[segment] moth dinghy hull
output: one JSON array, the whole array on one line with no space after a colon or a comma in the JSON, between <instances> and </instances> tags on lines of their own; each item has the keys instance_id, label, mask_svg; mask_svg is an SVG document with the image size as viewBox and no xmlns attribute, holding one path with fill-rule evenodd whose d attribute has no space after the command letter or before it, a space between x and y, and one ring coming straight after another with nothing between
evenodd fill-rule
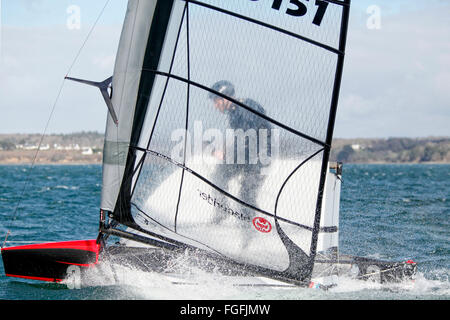
<instances>
[{"instance_id":1,"label":"moth dinghy hull","mask_svg":"<svg viewBox=\"0 0 450 320\"><path fill-rule=\"evenodd\" d=\"M283 288L294 288L300 284L287 283L285 279L279 279L275 276L270 277L260 275L249 267L249 271L243 266L239 266L221 259L207 258L197 252L189 252L185 250L167 250L156 247L152 248L121 246L108 247L108 263L125 266L137 270L154 273L167 277L171 283L183 285L194 285L199 283L190 277L192 272L207 272L214 275L218 281L236 286L259 286ZM374 282L382 284L388 284L414 281L417 270L417 264L410 260L403 262L392 262L348 255L341 255L337 261L316 261L311 279L308 283L304 283L299 286L312 288L327 289L335 287L340 278Z\"/></svg>"},{"instance_id":2,"label":"moth dinghy hull","mask_svg":"<svg viewBox=\"0 0 450 320\"><path fill-rule=\"evenodd\" d=\"M99 249L94 240L59 243L50 243L28 246L12 247L1 250L6 276L41 281L61 283L65 282L71 283L70 278L76 276L80 277L80 281L86 285L90 285L91 277L83 278L92 269L100 267L105 263L109 265L120 265L145 272L157 273L165 278L170 284L193 285L198 284L190 276L187 270L191 267L211 273L222 278L224 282L237 286L259 286L283 288L291 288L297 286L283 281L257 275L239 266L223 263L223 261L210 259L203 260L201 255L195 254L188 254L185 250L175 251L170 251L159 248L130 247L126 246L112 246L105 249L106 262L98 259ZM335 285L329 284L331 280L336 281L336 277L343 276L348 278L366 280L382 283L395 283L403 281L413 280L417 269L417 264L411 261L397 263L344 255L340 257L339 261L326 261L316 262L312 278L308 286L312 288L327 289ZM89 247L74 246L75 243L87 243ZM120 278L119 274L114 274L114 278ZM328 271L333 268L332 276ZM328 274L325 278L324 271ZM330 276L334 279L326 279Z\"/></svg>"},{"instance_id":3,"label":"moth dinghy hull","mask_svg":"<svg viewBox=\"0 0 450 320\"><path fill-rule=\"evenodd\" d=\"M86 240L46 243L26 245L2 248L1 253L6 276L20 278L52 282L61 282L71 273L91 268L99 262L100 245L95 240Z\"/></svg>"}]
</instances>

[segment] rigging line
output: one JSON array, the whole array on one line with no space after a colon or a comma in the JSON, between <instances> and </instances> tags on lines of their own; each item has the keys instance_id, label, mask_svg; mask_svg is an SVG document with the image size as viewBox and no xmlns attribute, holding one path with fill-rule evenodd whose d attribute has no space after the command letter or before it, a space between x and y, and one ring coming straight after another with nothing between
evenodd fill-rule
<instances>
[{"instance_id":1,"label":"rigging line","mask_svg":"<svg viewBox=\"0 0 450 320\"><path fill-rule=\"evenodd\" d=\"M160 102L159 103L154 122L153 123L146 149L149 149L156 126L157 121L165 98L168 85L170 79L171 78L167 77L164 87ZM177 37L174 48L169 69L169 72L171 72L173 67L176 54L180 36L184 22L184 18L186 13L186 7L183 12L178 30ZM131 193L131 198L134 194L134 191L140 176L142 165L141 168L137 174L136 181L135 179L135 184ZM148 153L144 153L143 158L143 162L145 162L145 158Z\"/></svg>"},{"instance_id":2,"label":"rigging line","mask_svg":"<svg viewBox=\"0 0 450 320\"><path fill-rule=\"evenodd\" d=\"M142 71L164 76L178 80L189 84L217 95L228 100L250 112L290 132L304 138L321 146L331 149L331 144L327 143L303 133L284 124L268 116L249 107L241 102L237 100L212 89L208 87L198 83L170 73L144 68L143 67Z\"/></svg>"},{"instance_id":3,"label":"rigging line","mask_svg":"<svg viewBox=\"0 0 450 320\"><path fill-rule=\"evenodd\" d=\"M285 180L282 185L280 189L276 198L274 210L275 217L277 214L278 202L282 192L285 187L287 183L294 174L306 163L324 150L324 148L322 148L320 149L311 155L299 164L289 175Z\"/></svg>"},{"instance_id":4,"label":"rigging line","mask_svg":"<svg viewBox=\"0 0 450 320\"><path fill-rule=\"evenodd\" d=\"M185 235L180 234L159 222L153 218L151 217L142 209L136 204L134 202L130 202L130 204L136 208L139 212L153 222L158 225L162 228L171 232L175 233L176 235L197 243L205 247L219 255L223 255L218 251L207 245L199 241L189 237ZM177 246L184 247L192 247L192 245L190 244L183 243L178 240L173 239L165 236L161 234L155 233L148 230L143 229L145 233Z\"/></svg>"},{"instance_id":5,"label":"rigging line","mask_svg":"<svg viewBox=\"0 0 450 320\"><path fill-rule=\"evenodd\" d=\"M296 33L286 30L264 22L243 15L230 11L208 4L199 1L193 0L182 0L188 2L213 10L215 10L222 13L259 25L279 32L306 42L336 54L340 56L344 54L344 52L340 50L334 48L330 46L311 39Z\"/></svg>"},{"instance_id":6,"label":"rigging line","mask_svg":"<svg viewBox=\"0 0 450 320\"><path fill-rule=\"evenodd\" d=\"M34 155L31 163L30 170L26 178L25 183L16 206L13 213L13 218L11 224L16 221L19 207L21 203L26 190L30 181L31 174L34 167L40 149L44 139L51 119L56 108L57 103L61 95L64 86L65 80L64 78L60 85L57 96L54 102L51 110L50 115L47 121L42 135L41 136L37 149ZM8 230L3 243L2 248L4 247L7 241L8 237L11 233L10 228Z\"/></svg>"},{"instance_id":7,"label":"rigging line","mask_svg":"<svg viewBox=\"0 0 450 320\"><path fill-rule=\"evenodd\" d=\"M91 35L97 24L104 12L106 8L110 1L111 0L106 0L106 2L101 11L87 35L82 45L78 51L74 59L67 72L66 76L68 76L75 64L79 57L87 42Z\"/></svg>"},{"instance_id":8,"label":"rigging line","mask_svg":"<svg viewBox=\"0 0 450 320\"><path fill-rule=\"evenodd\" d=\"M158 108L155 118L147 145L147 150L150 146L150 145L160 113L165 97L168 85L169 79L171 78L167 77L163 92ZM183 11L182 17L181 18L176 40L173 52L169 69L169 74L172 71L178 46L181 33L183 24L184 24L184 19L186 12L186 7Z\"/></svg>"},{"instance_id":9,"label":"rigging line","mask_svg":"<svg viewBox=\"0 0 450 320\"><path fill-rule=\"evenodd\" d=\"M190 91L190 85L188 81L187 85L186 100L186 108L185 131L184 151L183 156L183 166L187 165L186 164L186 160L187 138L189 122L189 113ZM190 82L190 49L189 26L189 4L187 1L185 5L186 21L186 39L187 45L186 49L187 53L187 77ZM175 234L177 231L177 224L179 208L184 180L185 170L182 170L181 180L179 190L174 221L174 226Z\"/></svg>"},{"instance_id":10,"label":"rigging line","mask_svg":"<svg viewBox=\"0 0 450 320\"><path fill-rule=\"evenodd\" d=\"M344 2L340 0L321 0L323 1L334 4L339 5L346 7L348 7L351 5L347 2L349 1L344 0Z\"/></svg>"},{"instance_id":11,"label":"rigging line","mask_svg":"<svg viewBox=\"0 0 450 320\"><path fill-rule=\"evenodd\" d=\"M39 142L38 147L34 155L31 163L30 170L28 174L22 191L17 204L14 210L13 215L12 224L17 218L18 210L30 180L31 174L35 165L37 157L41 148L43 141L45 137L51 120L55 111L58 102L60 98L66 79L64 78L61 82L57 95L53 104L51 110L50 114L48 118ZM81 48L79 49L66 74L67 77L69 74L79 57L89 38L110 1L111 0L107 0L99 15L95 21L86 38L82 44ZM3 243L1 247L4 247L10 234L12 230L8 229Z\"/></svg>"}]
</instances>

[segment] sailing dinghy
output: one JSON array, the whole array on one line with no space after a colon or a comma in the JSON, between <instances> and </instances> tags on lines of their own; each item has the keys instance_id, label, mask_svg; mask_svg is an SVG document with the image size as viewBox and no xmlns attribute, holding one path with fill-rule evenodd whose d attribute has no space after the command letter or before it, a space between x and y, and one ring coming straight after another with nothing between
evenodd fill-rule
<instances>
[{"instance_id":1,"label":"sailing dinghy","mask_svg":"<svg viewBox=\"0 0 450 320\"><path fill-rule=\"evenodd\" d=\"M189 283L172 262L179 257L188 257L185 261L207 271L218 272L239 285L304 286L325 288L335 284L339 276L346 275L361 279L375 279L381 282L411 279L417 270L414 262L389 262L339 254L339 210L342 164L329 162L332 139L344 62L350 0L328 0L304 1L290 0L129 0L113 76L102 82L68 79L99 87L109 109L104 144L102 193L98 235L96 239L1 248L6 276L61 282L76 271L81 275L93 267L107 263L121 263L166 276L169 282ZM212 156L214 150L227 144L219 135L229 129L230 119L253 119L271 134L256 137L259 156L266 155L265 164L255 171L254 163L225 163ZM239 117L220 112L214 108L211 98L231 102L233 112L239 112ZM212 85L225 79L234 86L232 93ZM271 148L270 153L259 152L263 145ZM250 130L242 141L251 141ZM216 172L221 172L229 179L220 179ZM226 172L238 167L237 175Z\"/></svg>"}]
</instances>

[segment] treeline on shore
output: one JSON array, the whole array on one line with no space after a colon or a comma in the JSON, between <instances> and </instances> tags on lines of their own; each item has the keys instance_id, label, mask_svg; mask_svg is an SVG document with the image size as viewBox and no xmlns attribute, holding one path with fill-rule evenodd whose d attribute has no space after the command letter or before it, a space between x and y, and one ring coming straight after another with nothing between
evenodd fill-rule
<instances>
[{"instance_id":1,"label":"treeline on shore","mask_svg":"<svg viewBox=\"0 0 450 320\"><path fill-rule=\"evenodd\" d=\"M425 138L387 138L333 139L331 161L338 161L346 163L450 163L450 137L429 137ZM0 163L19 163L30 162L39 146L41 151L37 160L38 163L99 163L103 160L101 156L103 145L104 134L96 132L80 132L71 134L51 134L46 136L41 140L41 134L0 134Z\"/></svg>"},{"instance_id":2,"label":"treeline on shore","mask_svg":"<svg viewBox=\"0 0 450 320\"><path fill-rule=\"evenodd\" d=\"M336 139L333 141L331 158L336 161L340 161L346 163L450 163L450 137L430 137L428 138L397 138L375 139Z\"/></svg>"}]
</instances>

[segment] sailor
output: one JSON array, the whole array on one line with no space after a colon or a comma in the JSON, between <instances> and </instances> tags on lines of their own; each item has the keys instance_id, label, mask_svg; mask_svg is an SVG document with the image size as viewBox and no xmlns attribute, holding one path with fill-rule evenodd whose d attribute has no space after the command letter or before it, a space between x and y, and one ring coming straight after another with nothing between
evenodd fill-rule
<instances>
[{"instance_id":1,"label":"sailor","mask_svg":"<svg viewBox=\"0 0 450 320\"><path fill-rule=\"evenodd\" d=\"M213 101L214 107L220 112L226 115L227 118L226 129L233 129L233 140L230 148L229 140L225 150L216 150L213 155L219 159L224 163L216 165L212 180L214 184L224 187L227 192L229 182L235 178L241 178L240 190L237 196L240 200L254 207L259 207L257 203L257 196L264 181L266 176L262 169L270 164L271 148L271 124L258 114L265 114L265 111L261 105L252 99L236 99L234 85L230 82L226 80L221 80L212 85L211 89L214 91L209 94L209 98ZM216 223L227 217L223 212L217 215ZM239 102L239 104L233 102L214 92L218 92L227 97ZM252 112L241 106L244 105L258 113ZM247 220L250 220L251 215L247 209ZM233 155L227 157L227 152L232 152ZM244 147L238 145L245 141ZM265 135L265 141L260 139Z\"/></svg>"}]
</instances>

